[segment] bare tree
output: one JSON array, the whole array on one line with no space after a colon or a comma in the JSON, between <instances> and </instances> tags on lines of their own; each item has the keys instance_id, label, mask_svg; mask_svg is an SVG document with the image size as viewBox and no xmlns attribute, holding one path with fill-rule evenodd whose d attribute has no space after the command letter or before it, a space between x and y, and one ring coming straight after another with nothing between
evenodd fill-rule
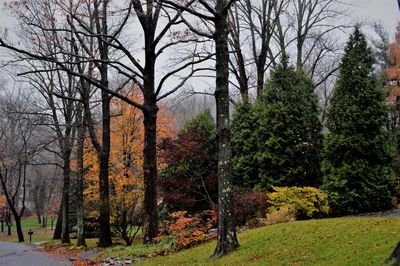
<instances>
[{"instance_id":1,"label":"bare tree","mask_svg":"<svg viewBox=\"0 0 400 266\"><path fill-rule=\"evenodd\" d=\"M234 9L231 9L230 16L231 20L230 43L233 49L233 56L235 64L231 62L232 67L231 71L238 81L240 91L244 100L248 97L245 91L252 87L257 87L257 95L260 95L263 88L267 71L271 65L276 64L276 59L286 47L285 43L281 44L283 48L274 52L274 39L283 12L288 6L289 1L285 0L255 0L257 1L244 0L237 3ZM278 28L284 34L288 29ZM249 79L253 80L255 84L248 84ZM252 69L255 69L255 75L250 74ZM246 50L249 55L246 57Z\"/></svg>"},{"instance_id":2,"label":"bare tree","mask_svg":"<svg viewBox=\"0 0 400 266\"><path fill-rule=\"evenodd\" d=\"M32 113L36 113L34 100L21 93L18 89L16 93L3 93L1 98L0 121L0 183L7 201L8 206L15 220L19 242L23 242L24 238L21 225L21 219L26 208L25 204L27 195L27 170L34 157L43 147L43 139L39 139L37 128L41 121Z\"/></svg>"},{"instance_id":3,"label":"bare tree","mask_svg":"<svg viewBox=\"0 0 400 266\"><path fill-rule=\"evenodd\" d=\"M60 238L63 243L70 243L69 234L69 201L71 177L71 156L76 135L76 129L74 125L74 120L76 119L77 103L74 99L78 95L77 84L73 76L58 69L55 63L46 61L36 61L30 60L20 54L15 54L15 56L21 63L18 65L20 72L22 68L25 80L31 84L42 97L45 102L44 110L48 115L48 125L53 131L57 140L58 149L52 151L62 160L63 179L62 202L60 210L61 231L57 229L54 234L54 238ZM26 49L33 52L39 52L43 54L52 54L56 56L58 60L67 62L72 58L68 53L72 53L72 47L65 39L69 36L64 32L50 32L31 24L40 23L56 29L57 22L53 19L59 11L47 2L33 0L24 6L15 5L11 6L12 10L17 17L20 25L21 32L18 33L21 39L24 40ZM64 48L66 53L58 53L60 47ZM74 66L71 63L65 66L73 70Z\"/></svg>"},{"instance_id":4,"label":"bare tree","mask_svg":"<svg viewBox=\"0 0 400 266\"><path fill-rule=\"evenodd\" d=\"M53 165L46 165L51 159L47 156L44 158L36 159L33 163L35 166L32 172L33 176L33 181L29 179L29 192L31 200L34 204L36 213L38 217L38 223L43 227L47 227L48 223L48 218L50 214L51 208L51 203L55 196L57 196L56 189L59 184L58 179L59 172L59 168ZM47 160L43 163L43 159Z\"/></svg>"},{"instance_id":5,"label":"bare tree","mask_svg":"<svg viewBox=\"0 0 400 266\"><path fill-rule=\"evenodd\" d=\"M76 152L77 167L76 172L77 181L76 182L77 213L77 246L86 246L84 227L84 178L85 174L84 159L84 142L86 135L87 128L85 116L81 106L79 106L77 116L76 125L78 128Z\"/></svg>"},{"instance_id":6,"label":"bare tree","mask_svg":"<svg viewBox=\"0 0 400 266\"><path fill-rule=\"evenodd\" d=\"M174 27L183 23L180 12L166 12L162 3L150 0L144 1L128 1L124 8L115 7L114 11L109 11L110 1L102 0L86 1L55 1L63 10L70 28L51 27L41 24L37 21L29 24L43 30L55 32L61 31L73 33L70 40L75 50L72 61L79 68L75 70L68 67L69 63L60 60L54 55L67 52L61 48L52 54L30 52L0 40L0 46L16 51L31 59L44 60L55 63L59 69L81 79L81 87L94 86L102 90L102 98L103 146L95 141L93 132L90 128L90 118L87 114L89 131L93 144L100 153L101 171L100 183L102 196L106 199L108 183L106 179L107 155L109 150L107 146L108 125L107 118L107 106L112 95L140 109L144 115L145 136L144 161L143 169L145 182L144 213L145 242L151 241L158 234L157 183L156 150L156 122L158 109L157 102L174 93L184 85L188 79L205 68L193 66L203 63L213 55L208 54L204 56L196 50L187 56L175 58L167 71L156 64L167 50L180 46L183 50L185 45L195 40L185 29L172 30ZM129 22L133 11L141 27L144 44L144 53L134 57L134 52L121 36ZM121 92L122 86L112 90L108 83L109 70L123 78L122 85L132 82L143 93L143 102L134 102ZM109 209L105 204L101 210L100 221L104 230L109 227L106 215ZM89 62L93 63L95 72L101 77L93 77L93 71L81 71L80 64ZM120 14L113 24L109 25L109 16L116 12ZM92 53L90 40L95 40L97 53ZM100 241L101 245L109 245L108 237L104 242ZM119 57L111 57L111 48ZM144 64L140 63L143 55L145 59ZM160 76L156 79L156 70ZM89 104L84 104L86 111ZM165 23L159 23L162 19ZM170 81L175 79L175 83Z\"/></svg>"},{"instance_id":7,"label":"bare tree","mask_svg":"<svg viewBox=\"0 0 400 266\"><path fill-rule=\"evenodd\" d=\"M228 38L229 34L228 17L229 11L235 1L233 0L219 0L215 1L215 7L211 6L207 1L192 1L190 5L183 6L175 1L163 0L163 2L178 10L183 10L203 21L210 22L213 24L213 28L207 27L207 31L191 26L187 20L184 20L190 29L198 35L214 40L215 45L216 63L215 67L216 73L216 84L214 93L216 104L217 132L218 154L218 212L219 216L218 221L218 237L217 246L213 255L218 258L227 254L239 246L236 234L235 221L233 214L233 201L232 197L233 189L231 159L230 134L230 115L229 111L230 107L229 84L229 51ZM194 5L199 3L199 6Z\"/></svg>"}]
</instances>

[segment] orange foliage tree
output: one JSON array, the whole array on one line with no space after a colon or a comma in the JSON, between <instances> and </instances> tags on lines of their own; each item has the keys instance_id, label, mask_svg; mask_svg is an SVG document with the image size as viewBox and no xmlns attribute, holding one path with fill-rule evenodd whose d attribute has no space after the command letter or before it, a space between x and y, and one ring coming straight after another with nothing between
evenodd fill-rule
<instances>
[{"instance_id":1,"label":"orange foliage tree","mask_svg":"<svg viewBox=\"0 0 400 266\"><path fill-rule=\"evenodd\" d=\"M390 110L389 114L388 127L389 130L393 130L397 127L400 122L400 67L400 23L397 27L397 30L395 42L389 44L388 57L388 66L386 70L386 75L385 86L387 90L387 95L386 102Z\"/></svg>"},{"instance_id":2,"label":"orange foliage tree","mask_svg":"<svg viewBox=\"0 0 400 266\"><path fill-rule=\"evenodd\" d=\"M123 238L127 245L131 245L133 240L141 225L143 202L143 141L144 137L143 116L141 111L122 101L115 99L111 103L112 116L111 127L111 140L110 163L110 187L111 223L115 234ZM86 216L93 227L96 223L99 216L99 189L97 184L98 180L99 164L95 150L89 144L89 140L86 140L84 159L84 164L86 169L85 180L85 189L84 193ZM157 133L160 138L164 138L172 136L176 134L177 128L176 124L171 113L167 111L165 106L160 105L160 109L157 124ZM141 100L139 94L129 96L134 100L140 102ZM162 167L161 162L158 167Z\"/></svg>"},{"instance_id":3,"label":"orange foliage tree","mask_svg":"<svg viewBox=\"0 0 400 266\"><path fill-rule=\"evenodd\" d=\"M0 195L0 208L6 207L7 201L6 203L6 199L4 195Z\"/></svg>"}]
</instances>

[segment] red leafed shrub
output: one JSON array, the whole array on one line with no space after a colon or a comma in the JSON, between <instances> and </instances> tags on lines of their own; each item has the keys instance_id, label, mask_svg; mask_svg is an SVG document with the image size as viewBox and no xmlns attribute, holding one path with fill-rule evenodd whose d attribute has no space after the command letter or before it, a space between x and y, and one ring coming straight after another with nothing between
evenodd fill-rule
<instances>
[{"instance_id":1,"label":"red leafed shrub","mask_svg":"<svg viewBox=\"0 0 400 266\"><path fill-rule=\"evenodd\" d=\"M195 216L189 216L186 211L177 211L179 212L169 213L169 220L165 220L164 234L175 239L177 249L183 249L191 247L213 239L216 237L216 233L210 233L209 230L215 226L217 220L217 216L216 212L212 211L206 211L199 214Z\"/></svg>"},{"instance_id":2,"label":"red leafed shrub","mask_svg":"<svg viewBox=\"0 0 400 266\"><path fill-rule=\"evenodd\" d=\"M237 225L244 225L249 220L258 217L265 217L268 206L266 194L265 192L256 192L249 189L236 189L233 196L234 206L234 214L236 221Z\"/></svg>"},{"instance_id":3,"label":"red leafed shrub","mask_svg":"<svg viewBox=\"0 0 400 266\"><path fill-rule=\"evenodd\" d=\"M160 168L159 177L159 182L160 194L163 198L163 203L168 212L182 210L186 210L191 213L205 210L212 209L217 202L218 187L217 168L217 160L215 134L215 125L212 117L209 112L203 112L185 125L174 139L169 138L163 139L158 145L159 158L164 166Z\"/></svg>"}]
</instances>

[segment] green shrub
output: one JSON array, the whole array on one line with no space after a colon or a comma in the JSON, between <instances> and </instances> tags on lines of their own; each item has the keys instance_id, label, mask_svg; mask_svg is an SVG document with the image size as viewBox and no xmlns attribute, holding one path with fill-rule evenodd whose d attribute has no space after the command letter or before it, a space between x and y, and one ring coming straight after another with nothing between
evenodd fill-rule
<instances>
[{"instance_id":1,"label":"green shrub","mask_svg":"<svg viewBox=\"0 0 400 266\"><path fill-rule=\"evenodd\" d=\"M312 187L273 187L274 190L275 191L267 194L268 202L272 206L267 209L271 213L278 211L279 209L286 208L291 211L294 211L297 219L303 219L316 218L328 214L329 210L328 199L327 195L316 188Z\"/></svg>"}]
</instances>

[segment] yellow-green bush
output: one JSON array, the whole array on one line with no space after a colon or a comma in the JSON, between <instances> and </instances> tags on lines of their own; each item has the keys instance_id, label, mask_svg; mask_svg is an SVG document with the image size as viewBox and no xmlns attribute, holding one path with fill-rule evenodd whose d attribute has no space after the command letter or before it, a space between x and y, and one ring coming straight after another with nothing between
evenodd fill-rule
<instances>
[{"instance_id":1,"label":"yellow-green bush","mask_svg":"<svg viewBox=\"0 0 400 266\"><path fill-rule=\"evenodd\" d=\"M267 214L266 225L273 224L283 223L292 222L296 220L296 212L293 210L292 210L285 206L281 207L277 210L271 212Z\"/></svg>"},{"instance_id":2,"label":"yellow-green bush","mask_svg":"<svg viewBox=\"0 0 400 266\"><path fill-rule=\"evenodd\" d=\"M267 209L271 213L276 211L282 208L286 208L289 210L294 211L298 219L306 219L320 217L326 215L329 211L328 198L326 194L322 192L318 189L313 187L273 187L274 192L273 192L267 194L268 202L272 206Z\"/></svg>"}]
</instances>

